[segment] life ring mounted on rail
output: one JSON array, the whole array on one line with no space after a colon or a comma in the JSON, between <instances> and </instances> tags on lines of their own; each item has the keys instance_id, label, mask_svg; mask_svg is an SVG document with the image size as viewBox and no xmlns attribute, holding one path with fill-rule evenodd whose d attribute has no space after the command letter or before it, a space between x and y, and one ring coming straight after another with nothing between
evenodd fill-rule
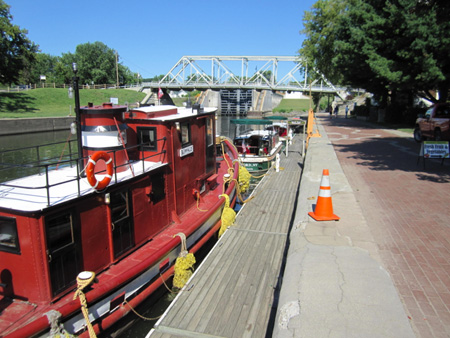
<instances>
[{"instance_id":1,"label":"life ring mounted on rail","mask_svg":"<svg viewBox=\"0 0 450 338\"><path fill-rule=\"evenodd\" d=\"M111 157L107 153L103 151L96 151L90 158L87 165L86 170L87 179L92 188L98 191L100 191L106 188L110 182L112 178L113 172L113 165ZM101 181L97 181L95 174L95 166L99 160L104 160L107 167L107 173Z\"/></svg>"}]
</instances>

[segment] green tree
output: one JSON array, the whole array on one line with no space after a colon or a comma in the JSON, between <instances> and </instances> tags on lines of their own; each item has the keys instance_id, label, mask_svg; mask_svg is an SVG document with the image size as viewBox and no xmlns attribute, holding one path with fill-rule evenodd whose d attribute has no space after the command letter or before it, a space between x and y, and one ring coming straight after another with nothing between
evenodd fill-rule
<instances>
[{"instance_id":1,"label":"green tree","mask_svg":"<svg viewBox=\"0 0 450 338\"><path fill-rule=\"evenodd\" d=\"M164 78L166 76L163 74L159 74L161 75L154 76L154 77L147 80L144 81L154 82L158 82Z\"/></svg>"},{"instance_id":2,"label":"green tree","mask_svg":"<svg viewBox=\"0 0 450 338\"><path fill-rule=\"evenodd\" d=\"M188 75L186 81L189 82L197 82L201 83L204 82L211 81L210 75L197 73L195 74Z\"/></svg>"},{"instance_id":3,"label":"green tree","mask_svg":"<svg viewBox=\"0 0 450 338\"><path fill-rule=\"evenodd\" d=\"M58 59L54 69L55 73L55 82L67 84L72 83L73 76L74 76L72 64L76 61L76 55L69 52L67 53L63 53Z\"/></svg>"},{"instance_id":4,"label":"green tree","mask_svg":"<svg viewBox=\"0 0 450 338\"><path fill-rule=\"evenodd\" d=\"M33 61L38 48L37 46L26 37L27 31L11 23L12 17L9 11L10 6L6 4L3 0L0 0L0 61L0 83L5 84L17 83L21 79L27 82L29 75L28 68Z\"/></svg>"},{"instance_id":5,"label":"green tree","mask_svg":"<svg viewBox=\"0 0 450 338\"><path fill-rule=\"evenodd\" d=\"M450 64L447 53L450 48L449 25L448 16L444 19L441 13L449 13L450 7L450 2L438 1L420 1L408 0L386 1L367 0L363 2L355 1L348 6L347 10L340 23L335 46L339 52L333 60L334 65L343 69L345 78L355 84L376 91L384 90L389 92L408 91L435 100L429 90L437 89L440 93L440 99L446 101L450 82Z\"/></svg>"},{"instance_id":6,"label":"green tree","mask_svg":"<svg viewBox=\"0 0 450 338\"><path fill-rule=\"evenodd\" d=\"M119 56L116 51L110 48L103 43L96 41L98 42L81 44L76 47L75 58L78 68L78 75L80 78L80 83L95 84L115 84L118 76L119 84L131 83L136 76L130 69L119 62ZM118 71L116 71L116 61Z\"/></svg>"},{"instance_id":7,"label":"green tree","mask_svg":"<svg viewBox=\"0 0 450 338\"><path fill-rule=\"evenodd\" d=\"M342 72L333 65L331 61L336 55L336 51L334 45L336 37L336 27L339 21L339 18L345 8L346 0L319 0L312 6L310 11L305 11L303 18L303 30L300 32L304 34L308 37L303 41L302 48L298 51L302 57L306 62L308 68L314 68L320 71L328 79L334 83L339 83L343 80ZM316 74L312 71L307 75L313 78Z\"/></svg>"},{"instance_id":8,"label":"green tree","mask_svg":"<svg viewBox=\"0 0 450 338\"><path fill-rule=\"evenodd\" d=\"M127 67L119 63L118 66L119 82L122 84L129 84L134 83L137 79L137 73L133 72Z\"/></svg>"},{"instance_id":9,"label":"green tree","mask_svg":"<svg viewBox=\"0 0 450 338\"><path fill-rule=\"evenodd\" d=\"M75 54L78 70L78 75L80 78L80 83L85 83L89 84L94 83L116 83L116 60L115 51L101 42L95 42L93 43L88 43L77 45Z\"/></svg>"},{"instance_id":10,"label":"green tree","mask_svg":"<svg viewBox=\"0 0 450 338\"><path fill-rule=\"evenodd\" d=\"M56 66L59 61L58 57L43 53L38 53L35 55L35 59L30 68L30 83L39 83L41 75L45 75L47 82L57 82L56 71Z\"/></svg>"},{"instance_id":11,"label":"green tree","mask_svg":"<svg viewBox=\"0 0 450 338\"><path fill-rule=\"evenodd\" d=\"M442 101L446 100L450 86L450 61L447 54L450 49L449 20L450 2L443 0L319 0L313 7L312 12L306 12L304 18L306 39L300 52L309 60L312 60L318 69L333 81L341 76L340 82L367 89L388 101L388 93L392 95L399 91L428 97L433 100L429 90L438 90Z\"/></svg>"},{"instance_id":12,"label":"green tree","mask_svg":"<svg viewBox=\"0 0 450 338\"><path fill-rule=\"evenodd\" d=\"M273 79L273 75L272 71L268 70L267 70L262 73L262 77L263 77L270 83L272 83L272 78L275 82L276 80L277 79Z\"/></svg>"}]
</instances>

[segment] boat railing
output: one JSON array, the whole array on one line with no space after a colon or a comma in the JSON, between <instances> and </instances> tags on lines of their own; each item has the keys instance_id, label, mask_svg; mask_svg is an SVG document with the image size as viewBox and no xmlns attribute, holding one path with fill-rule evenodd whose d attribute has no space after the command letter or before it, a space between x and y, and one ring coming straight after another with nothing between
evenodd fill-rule
<instances>
[{"instance_id":1,"label":"boat railing","mask_svg":"<svg viewBox=\"0 0 450 338\"><path fill-rule=\"evenodd\" d=\"M64 165L74 165L78 156L76 151L77 147L76 140L69 140L67 141L55 142L25 147L4 150L0 152L0 182L32 175L45 173L45 165L58 167Z\"/></svg>"},{"instance_id":2,"label":"boat railing","mask_svg":"<svg viewBox=\"0 0 450 338\"><path fill-rule=\"evenodd\" d=\"M258 146L247 145L244 147L241 146L243 145L237 145L236 147L237 149L239 154L248 155L258 155L262 152L264 152L264 148L262 148Z\"/></svg>"},{"instance_id":3,"label":"boat railing","mask_svg":"<svg viewBox=\"0 0 450 338\"><path fill-rule=\"evenodd\" d=\"M52 146L56 146L67 142L58 142L47 144L2 151L0 153L0 187L5 187L13 189L40 190L45 189L47 202L47 206L51 206L51 198L50 189L66 183L76 182L78 198L82 194L80 181L85 178L84 169L80 170L78 163L87 163L89 157L78 158L76 148L71 145L72 141L68 142L69 152L65 155L57 157L53 155L47 156L42 156L43 148ZM162 146L156 148L161 151L146 155L144 150L145 144L139 144L118 150L107 151L114 160L113 174L113 182L117 184L118 180L117 172L120 172L119 168L123 167L127 167L138 162L142 162L142 173L146 171L146 162L155 162L153 158L165 159L167 141L166 137L156 140L158 146L162 141ZM76 175L72 175L53 183L50 183L50 172L67 167L76 168ZM116 153L124 150L128 153L132 150L137 150L141 153L139 159L130 160L126 163L116 165ZM24 151L29 153L27 157L33 159L25 163L3 163L3 154L14 154L10 159L23 160L23 154L17 158L17 154ZM44 176L45 183L39 185L21 184L20 178L28 177L33 175ZM33 155L28 152L35 151ZM102 172L97 173L102 175Z\"/></svg>"},{"instance_id":4,"label":"boat railing","mask_svg":"<svg viewBox=\"0 0 450 338\"><path fill-rule=\"evenodd\" d=\"M129 167L131 163L136 162L140 162L142 166L142 172L146 171L145 170L145 163L150 161L151 163L153 158L160 157L166 154L166 142L168 138L164 137L156 140L157 144L162 141L163 143L161 147L161 151L148 155L144 154L146 153L145 148L146 144L141 143L133 146L128 146L123 149L126 149L127 153L131 153L133 151L138 150L140 156L138 160L131 160L126 163L118 165L114 165L114 178L117 183L117 176L118 168ZM117 163L116 156L117 152L123 150L114 150L106 152L112 155L114 164ZM98 173L105 173L106 170L103 171Z\"/></svg>"}]
</instances>

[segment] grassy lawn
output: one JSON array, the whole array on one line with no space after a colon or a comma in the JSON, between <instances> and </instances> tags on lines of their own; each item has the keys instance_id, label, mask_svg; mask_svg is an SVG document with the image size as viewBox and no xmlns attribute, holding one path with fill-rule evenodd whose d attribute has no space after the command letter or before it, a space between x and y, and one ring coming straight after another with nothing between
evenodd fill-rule
<instances>
[{"instance_id":1,"label":"grassy lawn","mask_svg":"<svg viewBox=\"0 0 450 338\"><path fill-rule=\"evenodd\" d=\"M4 92L0 93L0 118L18 118L41 117L51 117L66 116L70 114L74 114L74 98L68 98L68 89L56 88L50 88L42 89L37 89L20 92ZM122 89L99 89L95 90L91 89L80 90L80 106L86 106L90 101L95 105L99 105L105 102L109 102L111 97L118 98L119 104L134 103L141 100L145 97L145 93Z\"/></svg>"},{"instance_id":2,"label":"grassy lawn","mask_svg":"<svg viewBox=\"0 0 450 338\"><path fill-rule=\"evenodd\" d=\"M0 118L19 118L42 117L50 117L67 116L74 113L74 98L68 98L68 89L58 88L39 88L37 89L19 92L0 92ZM145 93L122 89L82 89L80 92L80 105L85 106L90 102L99 105L105 102L109 102L111 97L118 98L119 104L134 103L140 101L145 97ZM278 107L274 108L274 112L280 113L293 111L298 112L308 112L310 105L309 99L283 99ZM189 98L175 98L174 102L177 106L181 106Z\"/></svg>"},{"instance_id":3,"label":"grassy lawn","mask_svg":"<svg viewBox=\"0 0 450 338\"><path fill-rule=\"evenodd\" d=\"M412 134L414 131L414 129L412 128L398 128L400 129L396 129L403 132L410 133Z\"/></svg>"},{"instance_id":4,"label":"grassy lawn","mask_svg":"<svg viewBox=\"0 0 450 338\"><path fill-rule=\"evenodd\" d=\"M272 110L275 112L279 112L279 113L295 111L298 112L306 112L309 110L310 106L310 100L308 99L283 99L277 107Z\"/></svg>"}]
</instances>

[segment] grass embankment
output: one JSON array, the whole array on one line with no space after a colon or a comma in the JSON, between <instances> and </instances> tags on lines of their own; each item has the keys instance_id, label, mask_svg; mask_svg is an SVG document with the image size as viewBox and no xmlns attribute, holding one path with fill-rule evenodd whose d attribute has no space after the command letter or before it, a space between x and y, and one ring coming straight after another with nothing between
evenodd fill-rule
<instances>
[{"instance_id":1,"label":"grass embankment","mask_svg":"<svg viewBox=\"0 0 450 338\"><path fill-rule=\"evenodd\" d=\"M62 117L70 114L74 115L74 98L68 98L68 89L56 88L37 89L20 92L0 92L0 118L20 118L43 117ZM145 93L122 89L106 89L102 90L84 89L80 91L80 106L86 106L90 101L95 105L99 105L105 102L109 102L111 98L118 98L119 104L123 105L127 103L132 104L142 100L145 96Z\"/></svg>"},{"instance_id":2,"label":"grass embankment","mask_svg":"<svg viewBox=\"0 0 450 338\"><path fill-rule=\"evenodd\" d=\"M272 110L275 112L277 112L281 113L294 111L299 112L305 112L309 110L310 108L310 100L308 99L283 99L277 107Z\"/></svg>"},{"instance_id":3,"label":"grass embankment","mask_svg":"<svg viewBox=\"0 0 450 338\"><path fill-rule=\"evenodd\" d=\"M68 89L58 88L40 88L36 89L19 92L0 92L0 118L20 118L43 117L60 117L67 116L74 113L74 98L68 98ZM111 97L118 98L119 104L133 104L140 101L145 97L145 93L122 89L82 89L80 92L80 105L85 106L90 102L98 105L104 102L109 102ZM283 99L280 104L274 111L279 113L295 111L297 112L308 111L310 103L308 99ZM176 97L173 102L180 107L187 98L178 99Z\"/></svg>"}]
</instances>

